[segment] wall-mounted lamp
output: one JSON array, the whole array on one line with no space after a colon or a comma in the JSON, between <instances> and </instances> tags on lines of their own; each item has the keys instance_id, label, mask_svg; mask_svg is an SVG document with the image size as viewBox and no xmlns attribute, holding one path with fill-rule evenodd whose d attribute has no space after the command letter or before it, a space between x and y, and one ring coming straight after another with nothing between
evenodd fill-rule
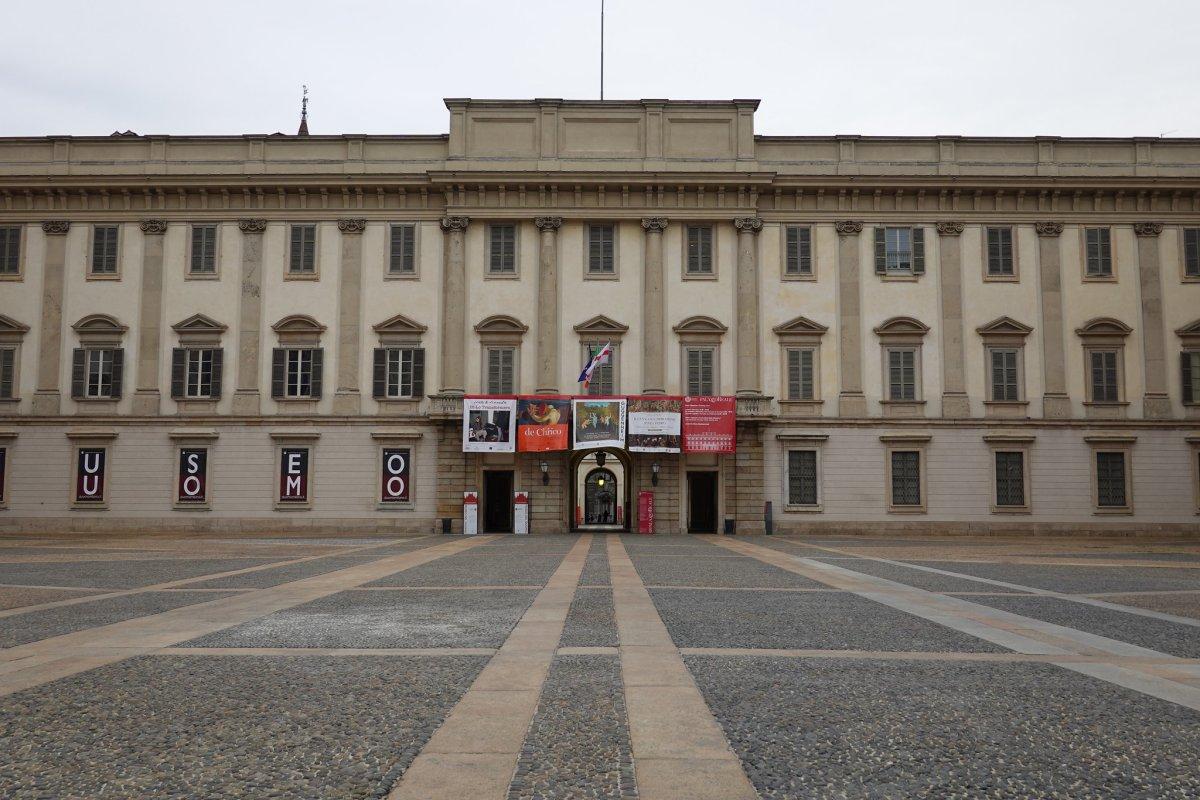
<instances>
[{"instance_id":1,"label":"wall-mounted lamp","mask_svg":"<svg viewBox=\"0 0 1200 800\"><path fill-rule=\"evenodd\" d=\"M540 469L542 476L542 485L548 485L549 481L549 467L548 462L544 461L540 461Z\"/></svg>"},{"instance_id":2,"label":"wall-mounted lamp","mask_svg":"<svg viewBox=\"0 0 1200 800\"><path fill-rule=\"evenodd\" d=\"M657 462L654 462L651 467L652 474L651 479L652 485L656 486L658 485L658 481L660 466Z\"/></svg>"}]
</instances>

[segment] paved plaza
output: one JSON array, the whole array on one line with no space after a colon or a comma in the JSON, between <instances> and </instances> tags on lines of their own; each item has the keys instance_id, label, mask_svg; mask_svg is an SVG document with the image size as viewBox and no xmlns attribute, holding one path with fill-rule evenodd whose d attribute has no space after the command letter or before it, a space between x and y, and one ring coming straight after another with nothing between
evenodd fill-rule
<instances>
[{"instance_id":1,"label":"paved plaza","mask_svg":"<svg viewBox=\"0 0 1200 800\"><path fill-rule=\"evenodd\" d=\"M739 800L743 798L1196 798L1200 786L1200 544L1142 539L572 536L531 537L313 538L9 538L0 543L0 798L388 798L395 800L610 798Z\"/></svg>"}]
</instances>

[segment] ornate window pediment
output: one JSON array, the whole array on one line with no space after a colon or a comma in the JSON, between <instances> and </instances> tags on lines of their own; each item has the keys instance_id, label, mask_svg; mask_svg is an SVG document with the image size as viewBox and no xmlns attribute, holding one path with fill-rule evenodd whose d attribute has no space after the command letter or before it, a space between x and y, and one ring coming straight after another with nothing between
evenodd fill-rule
<instances>
[{"instance_id":1,"label":"ornate window pediment","mask_svg":"<svg viewBox=\"0 0 1200 800\"><path fill-rule=\"evenodd\" d=\"M828 327L820 324L804 316L798 316L791 320L776 326L772 329L775 334L782 339L819 337L828 331Z\"/></svg>"},{"instance_id":2,"label":"ornate window pediment","mask_svg":"<svg viewBox=\"0 0 1200 800\"><path fill-rule=\"evenodd\" d=\"M1033 328L1007 316L1002 316L976 329L977 333L986 340L1015 337L1022 339L1032 332Z\"/></svg>"},{"instance_id":3,"label":"ornate window pediment","mask_svg":"<svg viewBox=\"0 0 1200 800\"><path fill-rule=\"evenodd\" d=\"M120 336L128 330L127 326L123 325L114 317L104 314L92 314L82 318L71 327L80 335L89 334L104 334Z\"/></svg>"},{"instance_id":4,"label":"ornate window pediment","mask_svg":"<svg viewBox=\"0 0 1200 800\"><path fill-rule=\"evenodd\" d=\"M171 326L178 334L188 334L192 333L203 334L214 334L219 335L227 331L227 326L212 319L206 315L197 313Z\"/></svg>"},{"instance_id":5,"label":"ornate window pediment","mask_svg":"<svg viewBox=\"0 0 1200 800\"><path fill-rule=\"evenodd\" d=\"M1132 332L1132 328L1119 320L1109 317L1099 317L1088 321L1082 326L1076 329L1075 333L1082 338L1111 337L1117 337L1124 338Z\"/></svg>"},{"instance_id":6,"label":"ornate window pediment","mask_svg":"<svg viewBox=\"0 0 1200 800\"><path fill-rule=\"evenodd\" d=\"M914 318L905 316L899 316L888 319L874 329L874 333L881 338L886 339L906 338L920 341L930 329L927 325Z\"/></svg>"},{"instance_id":7,"label":"ornate window pediment","mask_svg":"<svg viewBox=\"0 0 1200 800\"><path fill-rule=\"evenodd\" d=\"M401 314L397 314L373 326L382 346L419 345L421 336L427 331L427 327Z\"/></svg>"},{"instance_id":8,"label":"ornate window pediment","mask_svg":"<svg viewBox=\"0 0 1200 800\"><path fill-rule=\"evenodd\" d=\"M1193 346L1200 345L1200 318L1191 323L1180 328L1174 332L1187 344Z\"/></svg>"},{"instance_id":9,"label":"ornate window pediment","mask_svg":"<svg viewBox=\"0 0 1200 800\"><path fill-rule=\"evenodd\" d=\"M712 317L696 315L685 319L673 327L673 331L678 335L681 340L690 341L718 341L728 330L727 326Z\"/></svg>"},{"instance_id":10,"label":"ornate window pediment","mask_svg":"<svg viewBox=\"0 0 1200 800\"><path fill-rule=\"evenodd\" d=\"M597 315L573 327L575 332L582 337L597 337L618 340L628 331L629 327L614 320L604 315Z\"/></svg>"},{"instance_id":11,"label":"ornate window pediment","mask_svg":"<svg viewBox=\"0 0 1200 800\"><path fill-rule=\"evenodd\" d=\"M277 335L281 345L310 345L314 346L319 344L321 335L327 328L310 316L297 314L284 317L272 326Z\"/></svg>"},{"instance_id":12,"label":"ornate window pediment","mask_svg":"<svg viewBox=\"0 0 1200 800\"><path fill-rule=\"evenodd\" d=\"M0 343L10 343L19 342L29 330L29 326L19 322L5 315L0 314Z\"/></svg>"},{"instance_id":13,"label":"ornate window pediment","mask_svg":"<svg viewBox=\"0 0 1200 800\"><path fill-rule=\"evenodd\" d=\"M514 317L507 315L493 315L482 320L473 327L479 335L510 335L523 336L528 330L528 326L522 323Z\"/></svg>"}]
</instances>

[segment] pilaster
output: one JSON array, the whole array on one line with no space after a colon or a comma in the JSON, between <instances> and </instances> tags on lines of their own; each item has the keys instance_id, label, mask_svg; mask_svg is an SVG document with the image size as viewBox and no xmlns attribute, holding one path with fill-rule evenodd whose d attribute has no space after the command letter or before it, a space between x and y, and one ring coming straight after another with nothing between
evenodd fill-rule
<instances>
[{"instance_id":1,"label":"pilaster","mask_svg":"<svg viewBox=\"0 0 1200 800\"><path fill-rule=\"evenodd\" d=\"M241 278L239 306L237 384L232 401L232 413L242 415L258 415L261 409L260 374L259 370L262 306L262 279L263 241L266 224L266 219L243 218L237 221L242 235Z\"/></svg>"},{"instance_id":2,"label":"pilaster","mask_svg":"<svg viewBox=\"0 0 1200 800\"><path fill-rule=\"evenodd\" d=\"M538 291L538 321L536 346L537 370L537 394L558 394L559 352L558 232L562 224L562 217L537 217L534 222L540 233Z\"/></svg>"},{"instance_id":3,"label":"pilaster","mask_svg":"<svg viewBox=\"0 0 1200 800\"><path fill-rule=\"evenodd\" d=\"M835 229L839 236L838 259L839 303L839 376L840 384L838 414L843 417L865 417L868 413L862 386L861 297L861 282L860 237L864 224L860 221L835 221Z\"/></svg>"},{"instance_id":4,"label":"pilaster","mask_svg":"<svg viewBox=\"0 0 1200 800\"><path fill-rule=\"evenodd\" d=\"M335 391L333 409L335 414L353 415L361 412L360 367L362 268L362 236L366 226L365 219L339 219L337 224L341 235L341 261L339 269L339 283L337 387Z\"/></svg>"},{"instance_id":5,"label":"pilaster","mask_svg":"<svg viewBox=\"0 0 1200 800\"><path fill-rule=\"evenodd\" d=\"M136 389L133 399L133 414L138 415L156 415L160 413L161 398L160 381L160 358L162 311L164 242L168 222L161 219L145 219L140 222L143 239L143 257L139 313Z\"/></svg>"},{"instance_id":6,"label":"pilaster","mask_svg":"<svg viewBox=\"0 0 1200 800\"><path fill-rule=\"evenodd\" d=\"M1065 366L1060 237L1064 228L1063 223L1054 221L1037 222L1035 226L1039 240L1039 267L1042 314L1042 332L1044 375L1043 417L1050 419L1068 419L1071 415L1070 400L1066 390L1066 370Z\"/></svg>"},{"instance_id":7,"label":"pilaster","mask_svg":"<svg viewBox=\"0 0 1200 800\"><path fill-rule=\"evenodd\" d=\"M1138 222L1133 227L1137 239L1142 318L1142 340L1144 361L1145 391L1143 399L1143 415L1150 419L1165 419L1171 417L1171 408L1168 394L1165 349L1165 334L1163 322L1163 304L1159 237L1164 227L1162 222Z\"/></svg>"},{"instance_id":8,"label":"pilaster","mask_svg":"<svg viewBox=\"0 0 1200 800\"><path fill-rule=\"evenodd\" d=\"M465 259L465 233L470 221L467 216L446 216L440 222L445 235L442 298L442 339L440 372L441 378L440 393L459 396L465 393L466 266Z\"/></svg>"},{"instance_id":9,"label":"pilaster","mask_svg":"<svg viewBox=\"0 0 1200 800\"><path fill-rule=\"evenodd\" d=\"M957 221L937 222L936 228L939 236L939 248L942 352L943 368L942 417L961 418L970 416L970 408L965 386L965 368L964 364L961 235L964 229L964 223Z\"/></svg>"},{"instance_id":10,"label":"pilaster","mask_svg":"<svg viewBox=\"0 0 1200 800\"><path fill-rule=\"evenodd\" d=\"M66 238L70 225L67 220L50 220L42 222L42 229L46 238L45 257L43 268L43 289L40 325L37 386L32 402L32 414L51 416L61 413L61 395L60 388L62 333L62 309L63 305Z\"/></svg>"},{"instance_id":11,"label":"pilaster","mask_svg":"<svg viewBox=\"0 0 1200 800\"><path fill-rule=\"evenodd\" d=\"M663 217L642 218L642 226L645 232L645 253L643 275L643 365L643 394L666 394L665 369L665 303L663 269L663 234L669 222Z\"/></svg>"},{"instance_id":12,"label":"pilaster","mask_svg":"<svg viewBox=\"0 0 1200 800\"><path fill-rule=\"evenodd\" d=\"M761 377L759 345L759 317L758 236L763 226L762 220L756 217L744 217L733 220L737 233L737 288L736 292L737 348L738 359L736 392L738 396L761 396Z\"/></svg>"}]
</instances>

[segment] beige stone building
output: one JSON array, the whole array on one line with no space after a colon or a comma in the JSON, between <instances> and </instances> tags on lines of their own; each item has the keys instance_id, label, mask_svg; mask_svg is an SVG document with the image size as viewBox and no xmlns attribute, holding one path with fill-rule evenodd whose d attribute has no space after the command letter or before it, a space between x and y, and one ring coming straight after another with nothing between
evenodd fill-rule
<instances>
[{"instance_id":1,"label":"beige stone building","mask_svg":"<svg viewBox=\"0 0 1200 800\"><path fill-rule=\"evenodd\" d=\"M480 492L482 527L509 528L514 492L528 492L533 532L636 526L638 492L654 493L658 532L711 531L1198 531L1200 504L1200 139L781 137L754 135L755 101L450 101L448 136L297 135L0 138L0 530L461 530L464 491ZM578 394L577 375L592 349L610 341L616 352L591 389L610 395L737 395L736 455L606 452L610 508L583 514L595 453L463 453L462 394Z\"/></svg>"}]
</instances>

